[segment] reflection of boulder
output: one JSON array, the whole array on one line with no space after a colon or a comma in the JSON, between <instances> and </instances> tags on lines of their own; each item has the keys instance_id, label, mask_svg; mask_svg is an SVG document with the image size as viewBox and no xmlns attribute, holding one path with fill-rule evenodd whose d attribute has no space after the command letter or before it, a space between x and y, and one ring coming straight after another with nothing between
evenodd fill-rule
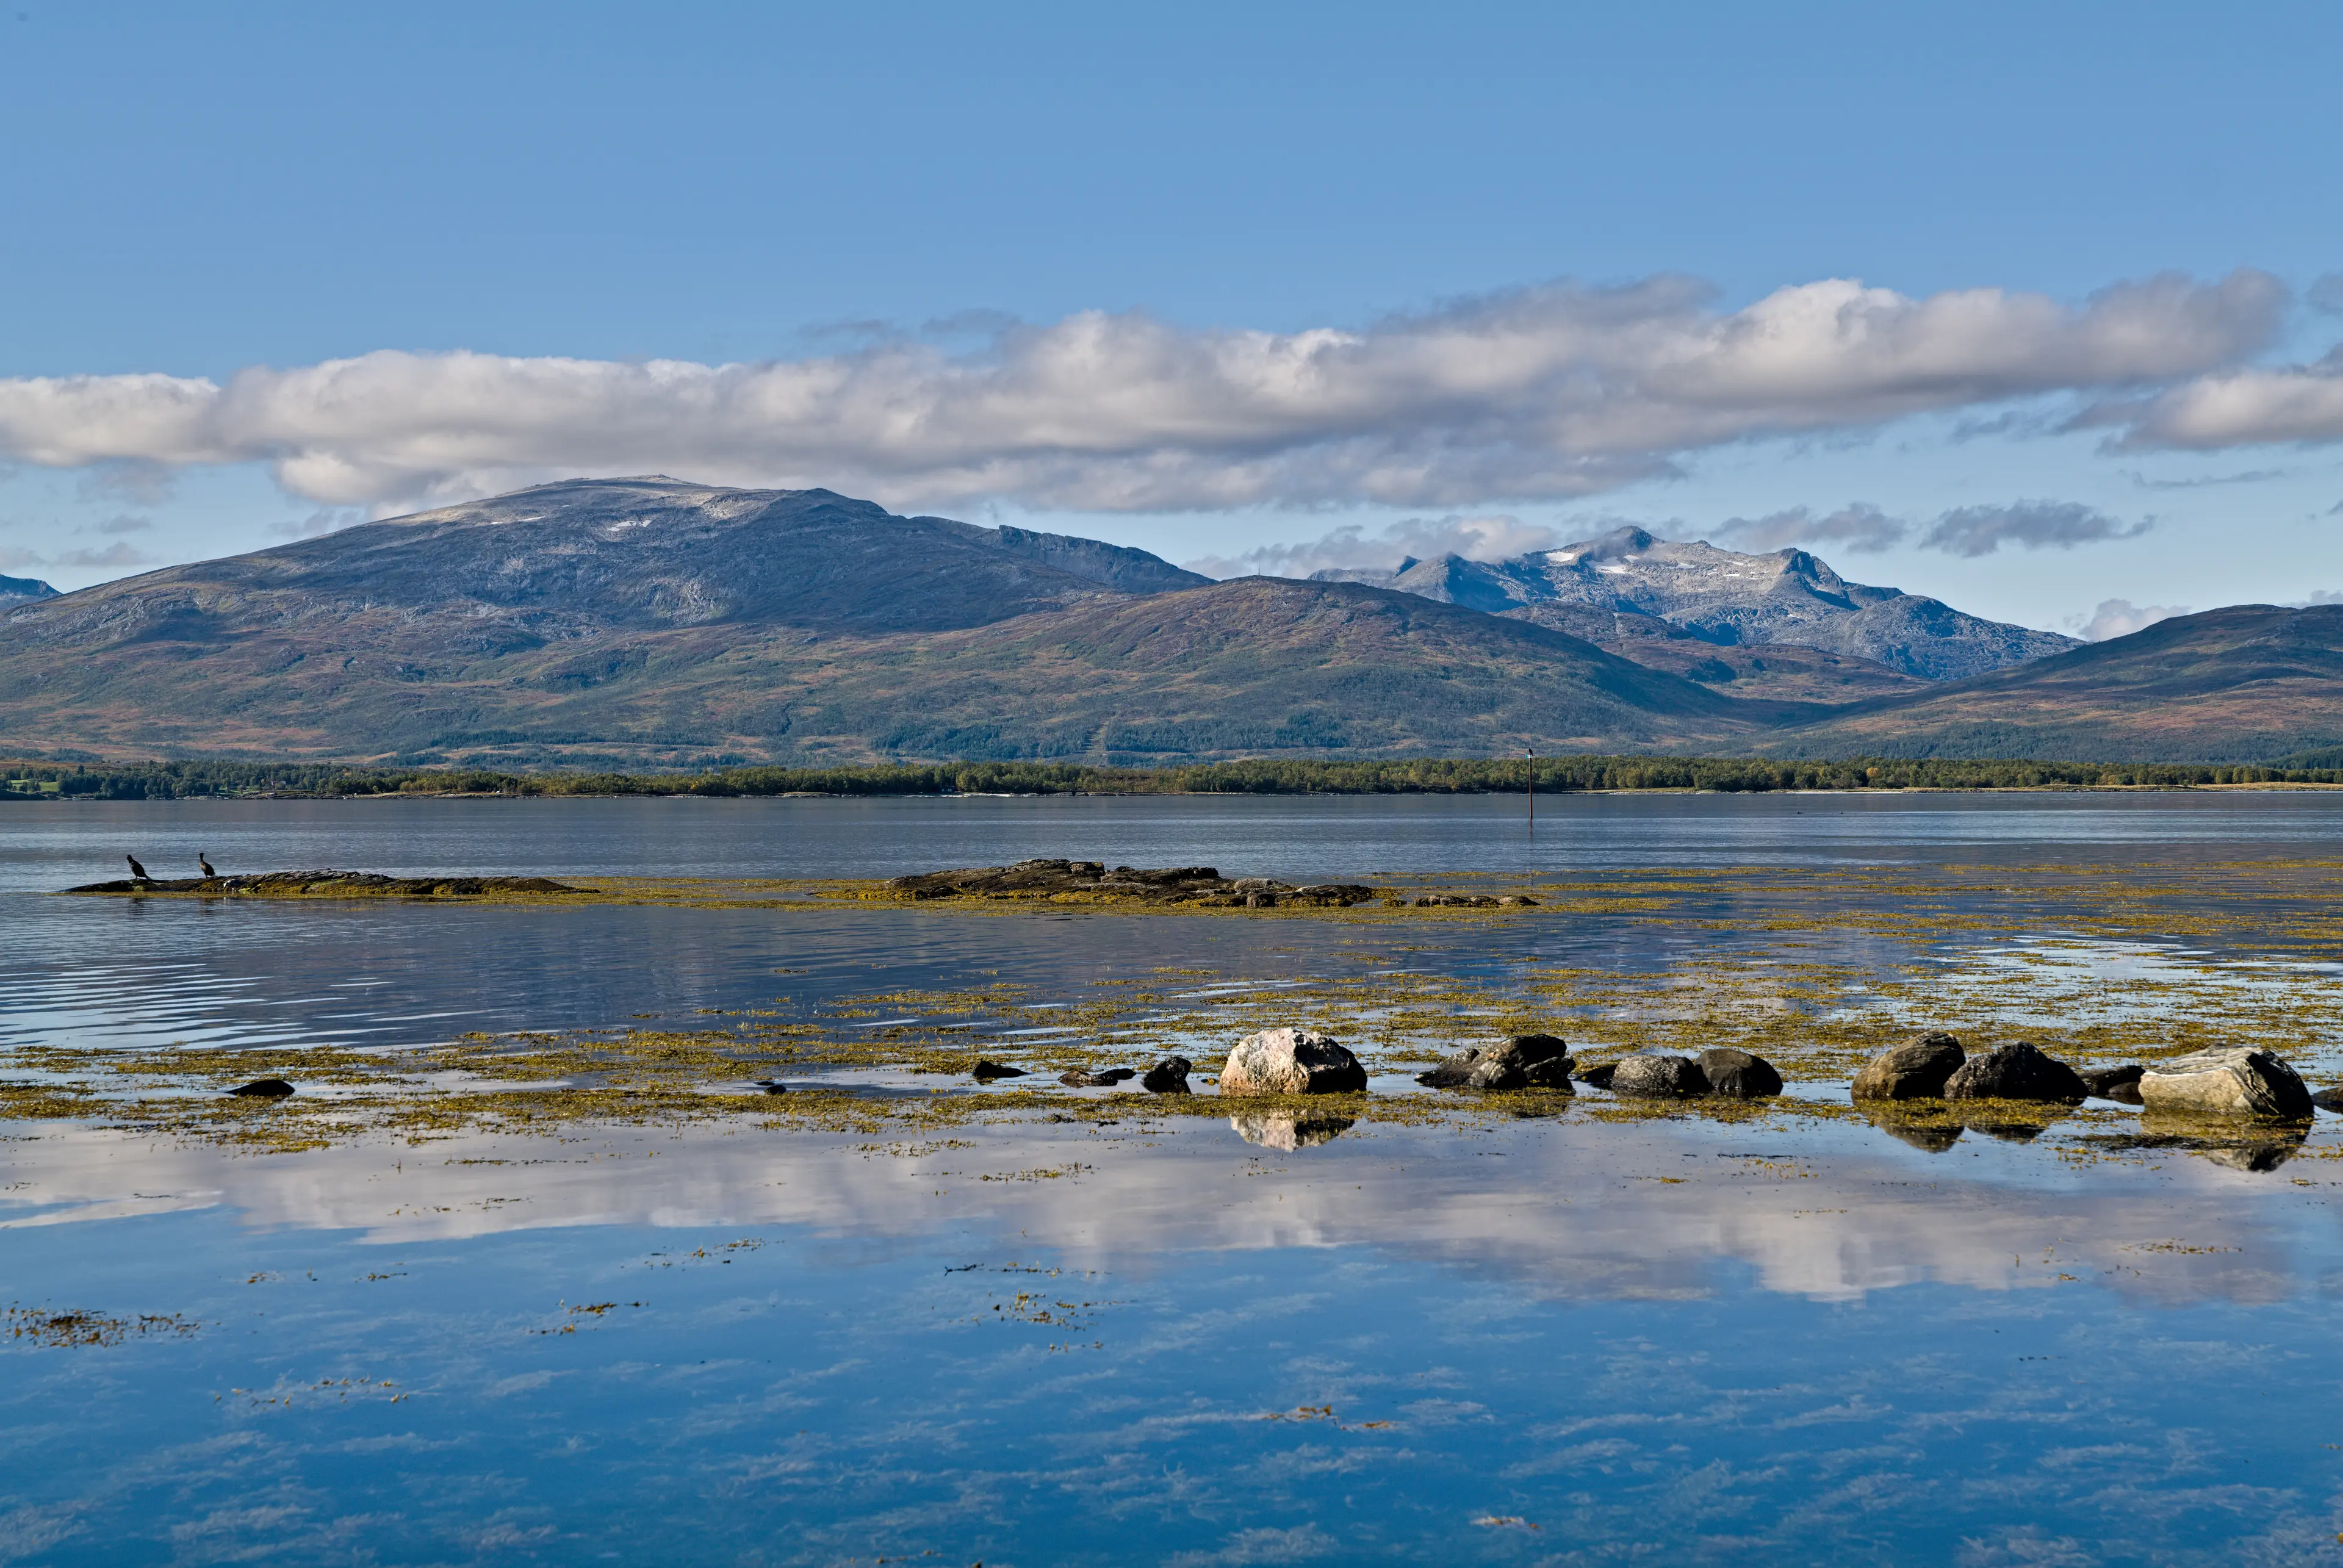
<instances>
[{"instance_id":1,"label":"reflection of boulder","mask_svg":"<svg viewBox=\"0 0 2343 1568\"><path fill-rule=\"evenodd\" d=\"M2299 1125L2265 1124L2243 1130L2231 1120L2198 1118L2149 1108L2141 1118L2141 1134L2127 1142L2137 1148L2180 1148L2210 1161L2241 1171L2261 1173L2275 1170L2290 1159L2306 1142L2308 1129Z\"/></svg>"},{"instance_id":2,"label":"reflection of boulder","mask_svg":"<svg viewBox=\"0 0 2343 1568\"><path fill-rule=\"evenodd\" d=\"M2034 1141L2051 1123L2051 1118L2031 1119L2006 1111L1988 1111L1965 1105L1956 1114L1962 1125L1969 1130L2003 1141L2022 1143Z\"/></svg>"},{"instance_id":3,"label":"reflection of boulder","mask_svg":"<svg viewBox=\"0 0 2343 1568\"><path fill-rule=\"evenodd\" d=\"M1863 1114L1872 1124L1899 1141L1926 1151L1941 1153L1950 1149L1961 1137L1965 1129L1960 1122L1940 1115L1906 1113L1891 1110L1865 1108Z\"/></svg>"},{"instance_id":4,"label":"reflection of boulder","mask_svg":"<svg viewBox=\"0 0 2343 1568\"><path fill-rule=\"evenodd\" d=\"M1711 1088L1699 1063L1682 1055L1654 1053L1632 1056L1616 1064L1608 1087L1616 1095L1652 1098L1689 1098L1705 1095Z\"/></svg>"},{"instance_id":5,"label":"reflection of boulder","mask_svg":"<svg viewBox=\"0 0 2343 1568\"><path fill-rule=\"evenodd\" d=\"M1938 1030L1920 1035L1874 1057L1853 1080L1850 1097L1856 1101L1898 1101L1941 1098L1949 1077L1965 1063L1965 1053L1956 1038Z\"/></svg>"},{"instance_id":6,"label":"reflection of boulder","mask_svg":"<svg viewBox=\"0 0 2343 1568\"><path fill-rule=\"evenodd\" d=\"M1247 1142L1282 1151L1291 1151L1326 1143L1353 1125L1355 1119L1345 1117L1238 1116L1231 1117L1231 1126Z\"/></svg>"},{"instance_id":7,"label":"reflection of boulder","mask_svg":"<svg viewBox=\"0 0 2343 1568\"><path fill-rule=\"evenodd\" d=\"M1698 1062L1713 1093L1725 1098L1753 1099L1778 1096L1785 1086L1777 1070L1763 1058L1737 1048L1714 1048L1702 1051Z\"/></svg>"},{"instance_id":8,"label":"reflection of boulder","mask_svg":"<svg viewBox=\"0 0 2343 1568\"><path fill-rule=\"evenodd\" d=\"M2311 1095L2291 1067L2272 1051L2237 1048L2205 1052L2158 1063L2142 1075L2138 1085L2144 1107L2159 1113L2251 1118L2290 1122L2308 1122L2314 1116Z\"/></svg>"},{"instance_id":9,"label":"reflection of boulder","mask_svg":"<svg viewBox=\"0 0 2343 1568\"><path fill-rule=\"evenodd\" d=\"M1434 1069L1418 1075L1417 1082L1434 1087L1497 1091L1543 1088L1569 1092L1569 1075L1575 1063L1561 1038L1542 1034L1512 1036L1503 1046L1490 1048L1469 1047L1445 1059Z\"/></svg>"},{"instance_id":10,"label":"reflection of boulder","mask_svg":"<svg viewBox=\"0 0 2343 1568\"><path fill-rule=\"evenodd\" d=\"M1367 1086L1365 1071L1354 1056L1330 1036L1312 1030L1288 1028L1260 1031L1242 1040L1231 1050L1220 1077L1220 1091L1223 1096L1251 1094L1302 1094L1363 1091Z\"/></svg>"},{"instance_id":11,"label":"reflection of boulder","mask_svg":"<svg viewBox=\"0 0 2343 1568\"><path fill-rule=\"evenodd\" d=\"M1980 1055L1969 1057L1946 1079L1942 1096L1948 1101L1991 1100L2078 1104L2089 1095L2087 1086L2069 1066L2026 1043L1998 1046Z\"/></svg>"}]
</instances>

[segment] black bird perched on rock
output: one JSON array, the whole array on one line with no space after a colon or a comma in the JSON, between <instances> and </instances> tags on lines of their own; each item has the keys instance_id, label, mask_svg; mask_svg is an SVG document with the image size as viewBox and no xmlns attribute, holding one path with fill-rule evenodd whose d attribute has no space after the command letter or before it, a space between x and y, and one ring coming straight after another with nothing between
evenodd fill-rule
<instances>
[{"instance_id":1,"label":"black bird perched on rock","mask_svg":"<svg viewBox=\"0 0 2343 1568\"><path fill-rule=\"evenodd\" d=\"M201 874L206 879L216 878L217 873L204 853L198 850L198 863Z\"/></svg>"},{"instance_id":2,"label":"black bird perched on rock","mask_svg":"<svg viewBox=\"0 0 2343 1568\"><path fill-rule=\"evenodd\" d=\"M144 867L136 858L126 855L126 859L130 868L134 879L142 881L152 880Z\"/></svg>"}]
</instances>

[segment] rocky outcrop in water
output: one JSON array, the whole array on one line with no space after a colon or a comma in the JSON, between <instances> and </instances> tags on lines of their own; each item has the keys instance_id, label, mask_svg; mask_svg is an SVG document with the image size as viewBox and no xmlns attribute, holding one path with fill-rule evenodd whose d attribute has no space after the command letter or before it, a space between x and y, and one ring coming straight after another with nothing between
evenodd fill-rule
<instances>
[{"instance_id":1,"label":"rocky outcrop in water","mask_svg":"<svg viewBox=\"0 0 2343 1568\"><path fill-rule=\"evenodd\" d=\"M1949 1101L1983 1099L2078 1104L2089 1094L2087 1086L2070 1067L2026 1043L1998 1046L1982 1054L1968 1058L1946 1080L1942 1097Z\"/></svg>"},{"instance_id":2,"label":"rocky outcrop in water","mask_svg":"<svg viewBox=\"0 0 2343 1568\"><path fill-rule=\"evenodd\" d=\"M1124 1068L1111 1068L1096 1071L1070 1070L1061 1075L1059 1082L1070 1087L1112 1087L1137 1075L1134 1070Z\"/></svg>"},{"instance_id":3,"label":"rocky outcrop in water","mask_svg":"<svg viewBox=\"0 0 2343 1568\"><path fill-rule=\"evenodd\" d=\"M1027 1076L1026 1070L991 1061L980 1058L972 1070L971 1076L981 1082Z\"/></svg>"},{"instance_id":4,"label":"rocky outcrop in water","mask_svg":"<svg viewBox=\"0 0 2343 1568\"><path fill-rule=\"evenodd\" d=\"M1697 1060L1713 1093L1723 1098L1756 1099L1778 1096L1785 1086L1778 1071L1770 1062L1753 1053L1735 1048L1713 1048L1703 1051Z\"/></svg>"},{"instance_id":5,"label":"rocky outcrop in water","mask_svg":"<svg viewBox=\"0 0 2343 1568\"><path fill-rule=\"evenodd\" d=\"M1512 1036L1504 1045L1490 1048L1468 1047L1450 1056L1434 1068L1417 1076L1417 1082L1432 1087L1464 1089L1489 1091L1539 1088L1569 1092L1571 1073L1575 1064L1564 1040L1547 1034Z\"/></svg>"},{"instance_id":6,"label":"rocky outcrop in water","mask_svg":"<svg viewBox=\"0 0 2343 1568\"><path fill-rule=\"evenodd\" d=\"M1658 1053L1631 1056L1616 1064L1608 1087L1614 1094L1641 1098L1693 1098L1707 1095L1711 1087L1699 1063L1687 1056Z\"/></svg>"},{"instance_id":7,"label":"rocky outcrop in water","mask_svg":"<svg viewBox=\"0 0 2343 1568\"><path fill-rule=\"evenodd\" d=\"M1305 1030L1285 1028L1258 1032L1241 1040L1232 1050L1219 1078L1222 1096L1258 1094L1308 1094L1364 1091L1367 1086L1366 1073L1354 1056L1329 1035Z\"/></svg>"},{"instance_id":8,"label":"rocky outcrop in water","mask_svg":"<svg viewBox=\"0 0 2343 1568\"><path fill-rule=\"evenodd\" d=\"M228 1091L229 1094L239 1097L269 1100L284 1099L296 1093L295 1087L283 1079L271 1077L255 1081Z\"/></svg>"},{"instance_id":9,"label":"rocky outcrop in water","mask_svg":"<svg viewBox=\"0 0 2343 1568\"><path fill-rule=\"evenodd\" d=\"M186 895L270 898L397 897L414 898L474 897L500 894L577 894L593 891L543 878L506 876L399 878L373 873L325 869L277 871L224 877L169 879L120 879L70 888L65 891L77 894Z\"/></svg>"},{"instance_id":10,"label":"rocky outcrop in water","mask_svg":"<svg viewBox=\"0 0 2343 1568\"><path fill-rule=\"evenodd\" d=\"M1966 1056L1956 1038L1940 1031L1926 1032L1875 1056L1855 1077L1851 1087L1851 1098L1856 1101L1901 1101L1941 1098L1949 1077L1963 1065Z\"/></svg>"},{"instance_id":11,"label":"rocky outcrop in water","mask_svg":"<svg viewBox=\"0 0 2343 1568\"><path fill-rule=\"evenodd\" d=\"M1161 904L1228 908L1345 907L1375 899L1377 890L1360 884L1289 884L1265 878L1227 879L1212 866L1144 869L1083 860L1039 859L1004 866L960 869L893 878L884 885L896 897L916 900L960 898Z\"/></svg>"},{"instance_id":12,"label":"rocky outcrop in water","mask_svg":"<svg viewBox=\"0 0 2343 1568\"><path fill-rule=\"evenodd\" d=\"M1187 1077L1193 1069L1193 1063L1184 1056L1172 1055L1161 1060L1141 1077L1141 1087L1152 1094L1188 1094L1192 1092Z\"/></svg>"},{"instance_id":13,"label":"rocky outcrop in water","mask_svg":"<svg viewBox=\"0 0 2343 1568\"><path fill-rule=\"evenodd\" d=\"M2152 1113L2237 1117L2294 1122L2311 1121L2314 1110L2312 1096L2290 1066L2272 1051L2238 1048L2205 1052L2158 1063L2143 1073L2137 1083L2144 1107Z\"/></svg>"}]
</instances>

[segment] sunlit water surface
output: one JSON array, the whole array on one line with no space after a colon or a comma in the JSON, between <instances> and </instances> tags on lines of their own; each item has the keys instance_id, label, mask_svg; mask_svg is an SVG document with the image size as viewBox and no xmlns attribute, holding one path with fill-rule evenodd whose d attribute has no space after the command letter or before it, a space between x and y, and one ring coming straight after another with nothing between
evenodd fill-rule
<instances>
[{"instance_id":1,"label":"sunlit water surface","mask_svg":"<svg viewBox=\"0 0 2343 1568\"><path fill-rule=\"evenodd\" d=\"M2295 1159L2258 1171L2196 1152L2100 1162L1974 1134L1934 1153L1855 1122L1491 1119L1462 1127L1361 1123L1327 1141L1149 1113L1143 1096L1117 1096L1110 1121L969 1126L923 1142L760 1129L604 1129L258 1154L80 1125L0 1122L0 1299L15 1328L75 1311L126 1324L109 1344L0 1339L0 1562L1292 1563L1674 1560L2022 1563L2343 1561L2343 1411L2332 1342L2343 1278L2327 1118ZM47 899L138 856L155 873L328 865L400 872L871 876L1051 853L1288 877L1685 866L2184 865L2332 856L2343 849L2343 803L2323 795L1549 799L1530 839L1518 799L389 802L38 806L0 816L0 1045L423 1043L467 1030L578 1026L996 977L1070 996L1095 979L1186 967L1255 986L1316 971L1333 938L1306 924L1031 914L961 920L880 909L810 922L722 909L223 905ZM1409 960L1501 978L1512 963L1648 963L1650 937L1557 921L1428 943ZM2105 960L2159 973L2176 956L2143 948Z\"/></svg>"}]
</instances>

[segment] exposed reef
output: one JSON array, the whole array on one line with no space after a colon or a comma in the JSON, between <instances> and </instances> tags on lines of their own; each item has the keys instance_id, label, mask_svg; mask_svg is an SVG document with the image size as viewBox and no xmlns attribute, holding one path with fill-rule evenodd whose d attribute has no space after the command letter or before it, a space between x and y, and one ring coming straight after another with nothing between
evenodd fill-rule
<instances>
[{"instance_id":1,"label":"exposed reef","mask_svg":"<svg viewBox=\"0 0 2343 1568\"><path fill-rule=\"evenodd\" d=\"M1025 900L1258 908L1289 906L1342 908L1379 898L1376 889L1358 884L1293 885L1265 878L1228 879L1212 866L1145 869L1124 866L1107 868L1101 862L1064 859L1029 859L1012 865L952 869L894 878L883 885L888 892L908 900L950 899Z\"/></svg>"},{"instance_id":2,"label":"exposed reef","mask_svg":"<svg viewBox=\"0 0 2343 1568\"><path fill-rule=\"evenodd\" d=\"M478 876L396 878L375 873L326 869L273 871L246 875L174 879L126 879L84 885L64 890L72 894L273 898L338 898L350 897L436 898L529 894L576 895L594 891L539 877Z\"/></svg>"}]
</instances>

